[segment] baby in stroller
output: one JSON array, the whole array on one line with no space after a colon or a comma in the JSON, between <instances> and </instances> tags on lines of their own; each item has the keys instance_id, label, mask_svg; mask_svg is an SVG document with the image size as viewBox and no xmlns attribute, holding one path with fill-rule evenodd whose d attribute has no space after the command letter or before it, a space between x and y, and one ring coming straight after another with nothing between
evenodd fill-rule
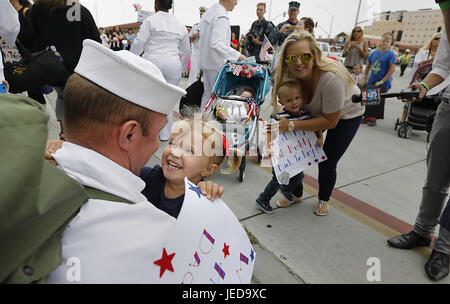
<instances>
[{"instance_id":1,"label":"baby in stroller","mask_svg":"<svg viewBox=\"0 0 450 304\"><path fill-rule=\"evenodd\" d=\"M247 86L242 86L234 89L230 96L231 98L235 97L239 97L243 99L242 101L237 100L233 101L227 100L225 104L225 102L218 103L216 107L214 112L219 121L223 122L227 121L240 122L244 124L249 121L249 111L254 98L255 94L252 88Z\"/></svg>"}]
</instances>

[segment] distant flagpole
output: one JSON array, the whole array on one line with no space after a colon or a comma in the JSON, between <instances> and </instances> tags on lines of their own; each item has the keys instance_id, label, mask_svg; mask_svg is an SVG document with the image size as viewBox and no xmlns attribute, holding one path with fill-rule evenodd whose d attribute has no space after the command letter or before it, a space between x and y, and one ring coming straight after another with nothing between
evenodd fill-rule
<instances>
[{"instance_id":1,"label":"distant flagpole","mask_svg":"<svg viewBox=\"0 0 450 304\"><path fill-rule=\"evenodd\" d=\"M268 20L271 20L272 4L272 0L270 0L269 12L269 16Z\"/></svg>"},{"instance_id":2,"label":"distant flagpole","mask_svg":"<svg viewBox=\"0 0 450 304\"><path fill-rule=\"evenodd\" d=\"M95 8L96 18L96 22L97 26L99 26L99 22L98 11L98 4L97 0L95 0Z\"/></svg>"}]
</instances>

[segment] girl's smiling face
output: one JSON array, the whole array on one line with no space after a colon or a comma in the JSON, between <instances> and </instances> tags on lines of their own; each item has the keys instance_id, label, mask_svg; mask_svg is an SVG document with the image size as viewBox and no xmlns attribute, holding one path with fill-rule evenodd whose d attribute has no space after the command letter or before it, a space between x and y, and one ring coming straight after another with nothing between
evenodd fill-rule
<instances>
[{"instance_id":1,"label":"girl's smiling face","mask_svg":"<svg viewBox=\"0 0 450 304\"><path fill-rule=\"evenodd\" d=\"M166 179L171 182L184 183L184 178L187 177L191 182L196 183L200 182L203 177L208 175L208 169L212 166L210 163L210 157L205 154L203 150L203 138L201 134L196 135L201 138L201 144L197 144L194 140L194 132L188 131L172 135L167 145L162 154L162 168Z\"/></svg>"}]
</instances>

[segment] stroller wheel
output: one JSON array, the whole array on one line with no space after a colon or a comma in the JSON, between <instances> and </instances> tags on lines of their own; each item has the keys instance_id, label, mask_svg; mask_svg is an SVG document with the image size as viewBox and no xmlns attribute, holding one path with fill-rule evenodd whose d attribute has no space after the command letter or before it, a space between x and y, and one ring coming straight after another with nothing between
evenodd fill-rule
<instances>
[{"instance_id":1,"label":"stroller wheel","mask_svg":"<svg viewBox=\"0 0 450 304\"><path fill-rule=\"evenodd\" d=\"M413 129L411 125L408 125L406 128L404 136L404 138L408 138L410 137L412 133L412 129Z\"/></svg>"},{"instance_id":2,"label":"stroller wheel","mask_svg":"<svg viewBox=\"0 0 450 304\"><path fill-rule=\"evenodd\" d=\"M397 131L399 125L401 124L399 119L398 117L395 123L394 130Z\"/></svg>"},{"instance_id":3,"label":"stroller wheel","mask_svg":"<svg viewBox=\"0 0 450 304\"><path fill-rule=\"evenodd\" d=\"M241 184L244 180L245 176L245 168L241 168L239 172L239 181Z\"/></svg>"},{"instance_id":4,"label":"stroller wheel","mask_svg":"<svg viewBox=\"0 0 450 304\"><path fill-rule=\"evenodd\" d=\"M405 137L404 135L406 131L405 128L405 126L404 125L400 125L400 126L397 131L398 137Z\"/></svg>"},{"instance_id":5,"label":"stroller wheel","mask_svg":"<svg viewBox=\"0 0 450 304\"><path fill-rule=\"evenodd\" d=\"M244 180L245 176L246 160L246 157L243 157L241 161L241 164L239 168L239 181L241 184Z\"/></svg>"}]
</instances>

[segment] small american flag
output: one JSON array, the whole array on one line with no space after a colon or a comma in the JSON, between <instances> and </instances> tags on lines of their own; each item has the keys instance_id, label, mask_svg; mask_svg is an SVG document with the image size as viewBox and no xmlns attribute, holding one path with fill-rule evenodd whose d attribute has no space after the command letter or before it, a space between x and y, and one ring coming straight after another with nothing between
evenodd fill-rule
<instances>
[{"instance_id":1,"label":"small american flag","mask_svg":"<svg viewBox=\"0 0 450 304\"><path fill-rule=\"evenodd\" d=\"M240 261L241 261L248 265L248 261L249 261L248 259L244 254L240 253Z\"/></svg>"},{"instance_id":2,"label":"small american flag","mask_svg":"<svg viewBox=\"0 0 450 304\"><path fill-rule=\"evenodd\" d=\"M206 230L205 228L203 233L209 241L213 244L215 243L215 240Z\"/></svg>"},{"instance_id":3,"label":"small american flag","mask_svg":"<svg viewBox=\"0 0 450 304\"><path fill-rule=\"evenodd\" d=\"M224 281L225 273L221 267L216 263L215 264L214 268L218 273L219 275Z\"/></svg>"},{"instance_id":4,"label":"small american flag","mask_svg":"<svg viewBox=\"0 0 450 304\"><path fill-rule=\"evenodd\" d=\"M261 49L259 56L261 61L267 61L268 59L267 57L269 49L273 48L270 42L266 36L263 37L265 37Z\"/></svg>"},{"instance_id":5,"label":"small american flag","mask_svg":"<svg viewBox=\"0 0 450 304\"><path fill-rule=\"evenodd\" d=\"M197 252L195 252L194 257L196 261L197 265L200 265L200 259Z\"/></svg>"}]
</instances>

